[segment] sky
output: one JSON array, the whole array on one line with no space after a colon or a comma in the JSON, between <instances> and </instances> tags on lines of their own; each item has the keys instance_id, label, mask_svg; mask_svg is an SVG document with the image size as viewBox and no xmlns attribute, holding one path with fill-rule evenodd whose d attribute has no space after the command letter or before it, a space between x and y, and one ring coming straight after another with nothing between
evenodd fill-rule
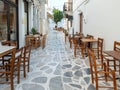
<instances>
[{"instance_id":1,"label":"sky","mask_svg":"<svg viewBox=\"0 0 120 90\"><path fill-rule=\"evenodd\" d=\"M63 11L63 7L65 0L48 0L48 5L52 10L53 8L54 7L62 11Z\"/></svg>"},{"instance_id":2,"label":"sky","mask_svg":"<svg viewBox=\"0 0 120 90\"><path fill-rule=\"evenodd\" d=\"M50 12L52 12L53 8L54 7L62 11L63 11L63 7L65 0L48 0L48 7L52 9L51 10ZM55 27L56 24L52 22L54 21L50 21L51 25L50 23L50 27L51 29ZM63 27L63 20L60 22L58 22L58 27Z\"/></svg>"}]
</instances>

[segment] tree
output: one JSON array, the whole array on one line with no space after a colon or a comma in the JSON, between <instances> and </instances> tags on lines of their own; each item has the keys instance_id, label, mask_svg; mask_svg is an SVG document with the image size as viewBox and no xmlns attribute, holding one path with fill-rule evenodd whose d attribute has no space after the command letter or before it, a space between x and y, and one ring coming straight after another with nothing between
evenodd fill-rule
<instances>
[{"instance_id":1,"label":"tree","mask_svg":"<svg viewBox=\"0 0 120 90\"><path fill-rule=\"evenodd\" d=\"M53 20L56 24L57 26L57 23L61 21L63 18L63 12L58 9L54 8L53 11L53 18L54 16Z\"/></svg>"}]
</instances>

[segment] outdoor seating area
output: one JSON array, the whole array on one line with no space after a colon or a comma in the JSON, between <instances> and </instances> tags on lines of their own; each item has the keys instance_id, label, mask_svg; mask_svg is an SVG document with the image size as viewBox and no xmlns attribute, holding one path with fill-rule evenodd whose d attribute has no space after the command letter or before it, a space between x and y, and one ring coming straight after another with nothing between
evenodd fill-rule
<instances>
[{"instance_id":1,"label":"outdoor seating area","mask_svg":"<svg viewBox=\"0 0 120 90\"><path fill-rule=\"evenodd\" d=\"M23 72L23 77L26 78L26 72L27 72L31 71L29 70L30 64L30 57L31 49L31 45L25 45L25 46L18 49L17 48L13 43L13 41L5 41L7 42L3 42L0 46L0 83L3 84L10 84L10 90L15 90L14 84L15 85L14 79L16 78L17 80L18 85L21 82L20 79L22 77L21 74L21 68Z\"/></svg>"},{"instance_id":2,"label":"outdoor seating area","mask_svg":"<svg viewBox=\"0 0 120 90\"><path fill-rule=\"evenodd\" d=\"M81 53L82 57L82 58L89 57L90 68L91 74L92 83L94 84L95 82L96 86L96 90L98 90L100 88L113 88L113 90L118 90L117 87L117 79L120 79L120 42L116 41L114 41L114 43L113 50L103 50L104 44L104 39L99 37L97 39L93 37L95 36L89 35L87 34L86 38L84 35L84 37L79 34L80 35L74 35L71 40L70 36L68 39L69 41L70 47L71 49L71 42L74 46L74 57L76 57L77 48L78 49L79 49ZM102 80L103 79L106 81L104 82L108 82L111 77L113 84L112 82L112 87L110 86L98 86L101 85L97 82L99 82L99 76L101 76L101 75L98 74L102 74ZM97 68L99 68L102 70L97 70ZM103 77L104 75L104 78Z\"/></svg>"},{"instance_id":3,"label":"outdoor seating area","mask_svg":"<svg viewBox=\"0 0 120 90\"><path fill-rule=\"evenodd\" d=\"M47 36L46 43L47 41L45 48L39 47L35 49L30 45L27 45L21 48L16 51L16 47L14 46L5 45L1 45L0 48L2 48L0 52L1 61L0 68L0 74L5 77L1 79L1 76L0 78L0 82L4 80L4 81L8 82L4 84L0 84L0 89L3 90L25 90L29 89L30 90L34 89L37 90L37 88L41 90L47 90L49 87L49 90L68 90L72 89L81 90L97 90L102 88L105 90L109 90L110 88L113 90L118 90L120 89L119 82L119 68L118 63L116 63L116 71L111 65L115 64L113 60L116 62L119 62L119 51L115 52L108 51L104 51L102 47L104 42L102 38L95 39L95 43L93 39L93 43L94 42L96 47L92 47L87 44L88 39L84 38L84 40L85 44L82 43L82 39L81 37L81 42L78 42L82 45L88 47L83 49L84 53L84 58L83 58L80 45L77 45L76 52L76 58L74 55L74 47L70 48L69 40L67 39L65 44L64 38L64 34L61 30L61 32L54 30L52 30ZM72 38L72 46L74 46L74 43ZM117 53L112 55L111 54L111 53ZM95 45L93 44L89 44L93 46ZM111 61L109 62L107 61L111 59ZM111 56L115 55L115 57ZM57 85L56 87L56 83L57 81ZM115 45L116 46L119 44Z\"/></svg>"},{"instance_id":4,"label":"outdoor seating area","mask_svg":"<svg viewBox=\"0 0 120 90\"><path fill-rule=\"evenodd\" d=\"M35 34L37 35L26 35L26 39L25 42L26 40L26 45L32 44L31 45L32 47L37 49L37 48L41 47L44 48L46 43L46 34L41 36L40 34Z\"/></svg>"},{"instance_id":5,"label":"outdoor seating area","mask_svg":"<svg viewBox=\"0 0 120 90\"><path fill-rule=\"evenodd\" d=\"M120 34L120 13L118 9L120 8L120 0L0 0L0 90L120 90Z\"/></svg>"}]
</instances>

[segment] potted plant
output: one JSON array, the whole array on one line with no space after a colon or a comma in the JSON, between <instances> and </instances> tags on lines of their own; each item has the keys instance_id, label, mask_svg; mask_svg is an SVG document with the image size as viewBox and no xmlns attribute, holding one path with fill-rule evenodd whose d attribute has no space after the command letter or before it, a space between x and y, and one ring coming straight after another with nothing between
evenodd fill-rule
<instances>
[{"instance_id":1,"label":"potted plant","mask_svg":"<svg viewBox=\"0 0 120 90\"><path fill-rule=\"evenodd\" d=\"M31 29L31 32L34 36L37 32L37 31L34 27Z\"/></svg>"}]
</instances>

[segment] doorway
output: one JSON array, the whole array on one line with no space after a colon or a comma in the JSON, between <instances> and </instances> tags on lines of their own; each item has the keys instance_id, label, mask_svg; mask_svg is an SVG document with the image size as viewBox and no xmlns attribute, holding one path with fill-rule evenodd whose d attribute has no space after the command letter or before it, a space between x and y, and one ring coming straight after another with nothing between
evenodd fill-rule
<instances>
[{"instance_id":1,"label":"doorway","mask_svg":"<svg viewBox=\"0 0 120 90\"><path fill-rule=\"evenodd\" d=\"M8 0L1 0L0 3L0 41L3 40L9 40L18 41L18 28L17 25L18 27L17 23L17 19L18 21L17 16L17 2L14 2L17 0L6 1Z\"/></svg>"},{"instance_id":2,"label":"doorway","mask_svg":"<svg viewBox=\"0 0 120 90\"><path fill-rule=\"evenodd\" d=\"M80 33L84 32L83 31L83 13L80 13Z\"/></svg>"}]
</instances>

